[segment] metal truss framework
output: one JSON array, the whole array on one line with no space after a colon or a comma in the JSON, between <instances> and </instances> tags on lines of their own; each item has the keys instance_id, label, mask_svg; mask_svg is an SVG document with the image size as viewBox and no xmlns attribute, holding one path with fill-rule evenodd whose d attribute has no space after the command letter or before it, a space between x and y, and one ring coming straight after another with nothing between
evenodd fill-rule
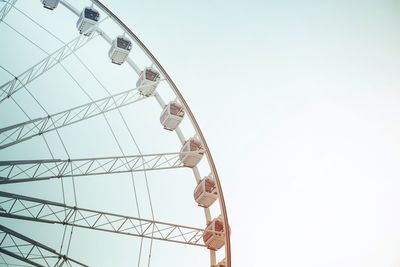
<instances>
[{"instance_id":1,"label":"metal truss framework","mask_svg":"<svg viewBox=\"0 0 400 267\"><path fill-rule=\"evenodd\" d=\"M63 218L58 214L67 213L67 208L68 208L75 211L70 211L71 215L70 220L75 215L77 219L79 215L82 215L81 212L88 212L88 213L92 212L96 212L99 214L97 218L96 215L88 215L86 219L84 216L81 216L81 220L85 221L87 223L91 218L95 221L94 226L98 226L96 224L98 221L105 220L103 221L114 230L106 230L93 228L89 226L77 226L79 227L88 228L105 231L110 232L115 232L116 226L119 231L120 229L118 228L123 228L124 224L128 221L123 219L122 218L122 217L127 218L133 218L114 214L104 213L82 209L80 209L76 207L69 207L65 206L65 209L54 212L55 211L51 210L51 215L49 212L48 216L54 216L58 219L59 217ZM52 222L46 221L42 221L38 218L43 216L43 210L50 209L51 209L48 203L43 203L43 202L35 204L32 198L30 198L22 196L17 196L20 197L19 202L17 202L17 200L16 195L13 195L14 200L16 201L11 205L15 206L22 203L21 199L25 201L25 203L30 201L33 202L32 205L37 205L35 206L25 206L17 212L21 212L24 210L28 212L32 215L32 218L28 219L29 216L25 216L28 218L21 218L20 214L18 214L18 216L8 214L6 209L2 209L1 206L0 207L0 217L8 217L18 219L37 221L51 223L59 223L61 222L51 221ZM2 162L0 162L0 168L4 167L8 169L7 172L11 173L13 169L16 162L7 162L6 164L14 165L12 166L8 166L11 168L8 168L5 165L1 165ZM121 222L116 219L117 220L113 221L112 222L112 218L110 219L106 219L104 218L108 216L108 217L115 216L121 216ZM230 260L229 239L227 243L228 256L228 260L227 263L229 267L230 265ZM33 166L31 165L33 169L26 170L34 172L37 171L39 167L37 165ZM8 97L1 98L2 94L3 95L1 91L3 87L0 86L0 103L5 99ZM12 181L8 178L5 178L6 179L2 181L1 179L4 178L0 174L0 183L6 183L5 180L7 180ZM29 210L35 209L37 208L41 210L37 213L33 213ZM40 164L42 163L38 161L35 163L27 163L27 161L24 161L23 164ZM5 203L1 202L3 197L7 197L2 195L0 197L0 205L1 205L6 205ZM75 176L71 170L71 175L64 176L60 176L62 177ZM28 177L25 181L32 181L32 177ZM54 170L58 170L59 171L63 169L60 169L56 166L54 166ZM148 226L147 229L152 229L150 228L156 229L156 227L154 227ZM196 121L194 121L196 129L196 131L198 127ZM186 243L188 242L171 241L174 242L182 243ZM137 224L142 228L144 224ZM95 175L96 173L92 174L82 174L85 175ZM200 131L200 138L203 139L202 135ZM70 225L75 225L73 224L68 224L63 222L63 224ZM133 68L138 72L139 68ZM173 87L176 87L175 86L171 80L171 82ZM1 145L1 138L0 141L0 149L2 148ZM73 168L69 166L68 166L64 168ZM39 201L43 201L45 200L35 199ZM33 128L38 128L38 126L34 126ZM62 205L64 204L56 203L55 204ZM157 61L156 60L156 65L159 65ZM65 1L61 0L61 4ZM101 35L101 31L97 32ZM162 73L164 71L161 66ZM14 209L12 213L16 213ZM94 3L99 2L97 1L93 1ZM18 161L19 164L23 161ZM216 167L212 166L213 170ZM24 182L24 179L19 180ZM178 94L180 97L180 94L178 90ZM0 134L2 132L1 128L0 130ZM224 211L226 214L225 208L224 206ZM45 179L51 179L49 178L42 178ZM192 117L190 110L189 111L189 112ZM212 158L211 162L213 166ZM55 202L51 202L52 205ZM119 223L123 223L120 226ZM170 233L166 236L171 235ZM128 63L130 63L128 58ZM186 107L186 103L184 102L184 103ZM115 173L113 172L108 172L111 173ZM44 219L47 220L47 217ZM10 91L12 90L8 90L6 91ZM43 118L41 119L45 119L47 118ZM218 186L219 184L219 180L218 182ZM6 213L2 213L2 211L4 212ZM158 222L154 222L152 223L156 223ZM228 230L229 232L229 228L227 228ZM153 239L157 239L159 238L155 238ZM164 240L166 239L162 239L160 240ZM17 136L19 133L18 131ZM200 235L199 240L201 237ZM16 80L18 80L17 77ZM84 166L87 167L87 165ZM77 213L80 212L80 214ZM8 0L11 1L13 0ZM21 126L23 125L18 125ZM184 166L179 166L182 167ZM111 167L110 170L112 169ZM132 171L134 170L129 170ZM53 178L55 177L50 177ZM218 176L217 179L218 181ZM34 179L37 180L39 179ZM2 193L1 191L0 194ZM12 210L11 208L10 211ZM142 220L145 221L147 220ZM122 233L125 234L127 233ZM134 235L136 234L131 234ZM146 236L141 236L144 237ZM171 240L166 240L169 241Z\"/></svg>"},{"instance_id":2,"label":"metal truss framework","mask_svg":"<svg viewBox=\"0 0 400 267\"><path fill-rule=\"evenodd\" d=\"M74 207L55 202L4 192L0 192L0 217L5 217L22 220L27 220L36 222L66 225L107 232L127 235L172 242L204 247L202 243L202 237L205 230L198 228L139 218Z\"/></svg>"},{"instance_id":3,"label":"metal truss framework","mask_svg":"<svg viewBox=\"0 0 400 267\"><path fill-rule=\"evenodd\" d=\"M5 2L5 3L1 10L0 11L0 22L4 20L4 19L15 4L16 4L17 0L10 0L6 2L4 0L2 1Z\"/></svg>"},{"instance_id":4,"label":"metal truss framework","mask_svg":"<svg viewBox=\"0 0 400 267\"><path fill-rule=\"evenodd\" d=\"M56 178L73 177L134 172L179 168L185 167L179 156L181 153L166 153L162 154L157 154L139 155L112 157L91 158L62 160L60 159L13 161L0 161L0 184L5 184L46 180ZM196 153L194 152L184 152L187 153Z\"/></svg>"},{"instance_id":5,"label":"metal truss framework","mask_svg":"<svg viewBox=\"0 0 400 267\"><path fill-rule=\"evenodd\" d=\"M31 120L0 129L0 149L28 140L36 136L85 120L105 113L133 103L144 99L147 97L142 96L136 88L135 88L82 105L44 117Z\"/></svg>"},{"instance_id":6,"label":"metal truss framework","mask_svg":"<svg viewBox=\"0 0 400 267\"><path fill-rule=\"evenodd\" d=\"M59 253L55 250L36 241L29 238L6 227L0 224L0 253L4 254L31 265L40 267L44 266L48 267L75 266L89 266Z\"/></svg>"},{"instance_id":7,"label":"metal truss framework","mask_svg":"<svg viewBox=\"0 0 400 267\"><path fill-rule=\"evenodd\" d=\"M43 59L35 65L31 67L21 74L13 79L7 82L0 86L0 103L2 102L31 82L58 64L63 60L74 53L81 48L91 40L93 40L99 34L94 33L89 36L80 35L57 50Z\"/></svg>"}]
</instances>

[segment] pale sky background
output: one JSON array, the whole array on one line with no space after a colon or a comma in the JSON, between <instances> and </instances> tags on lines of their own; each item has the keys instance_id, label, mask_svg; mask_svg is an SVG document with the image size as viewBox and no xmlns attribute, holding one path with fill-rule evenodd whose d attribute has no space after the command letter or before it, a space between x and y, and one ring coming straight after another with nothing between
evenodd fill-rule
<instances>
[{"instance_id":1,"label":"pale sky background","mask_svg":"<svg viewBox=\"0 0 400 267\"><path fill-rule=\"evenodd\" d=\"M218 166L227 203L232 230L233 266L392 266L400 266L400 215L399 211L400 109L400 1L310 1L286 0L281 1L154 1L147 3L125 5L120 1L107 1L108 5L126 21L157 57L175 80L194 112L205 134Z\"/></svg>"},{"instance_id":2,"label":"pale sky background","mask_svg":"<svg viewBox=\"0 0 400 267\"><path fill-rule=\"evenodd\" d=\"M119 16L147 46L166 69L181 91L195 115L206 137L218 169L226 200L232 232L232 266L298 267L400 267L400 183L399 179L400 153L400 89L400 1L391 0L369 1L319 1L293 0L271 1L140 1L104 0L105 4ZM123 248L129 256L131 247L127 246ZM77 188L86 188L83 181ZM101 201L100 188L96 199ZM73 24L71 32L76 33Z\"/></svg>"}]
</instances>

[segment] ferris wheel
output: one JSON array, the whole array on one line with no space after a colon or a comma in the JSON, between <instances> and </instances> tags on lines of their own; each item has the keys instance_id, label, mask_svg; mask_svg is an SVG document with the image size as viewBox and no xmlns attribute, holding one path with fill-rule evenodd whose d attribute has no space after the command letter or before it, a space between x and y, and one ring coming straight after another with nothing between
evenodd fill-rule
<instances>
[{"instance_id":1,"label":"ferris wheel","mask_svg":"<svg viewBox=\"0 0 400 267\"><path fill-rule=\"evenodd\" d=\"M0 208L0 266L202 266L231 267L230 231L223 193L217 171L205 139L188 105L170 76L153 55L131 30L113 13L99 1L65 0L0 0Z\"/></svg>"}]
</instances>

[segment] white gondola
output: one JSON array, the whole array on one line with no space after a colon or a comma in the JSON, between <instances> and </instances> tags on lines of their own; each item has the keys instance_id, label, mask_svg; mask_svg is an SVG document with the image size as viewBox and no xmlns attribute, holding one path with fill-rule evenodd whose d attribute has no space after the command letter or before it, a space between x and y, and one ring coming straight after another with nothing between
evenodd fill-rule
<instances>
[{"instance_id":1,"label":"white gondola","mask_svg":"<svg viewBox=\"0 0 400 267\"><path fill-rule=\"evenodd\" d=\"M42 3L44 8L50 9L51 10L55 9L58 5L60 1L61 0L41 0Z\"/></svg>"},{"instance_id":2,"label":"white gondola","mask_svg":"<svg viewBox=\"0 0 400 267\"><path fill-rule=\"evenodd\" d=\"M122 36L118 36L113 42L111 47L108 53L109 57L112 61L112 63L120 65L124 63L129 54L130 50L131 52L132 45L131 41L127 39Z\"/></svg>"},{"instance_id":3,"label":"white gondola","mask_svg":"<svg viewBox=\"0 0 400 267\"><path fill-rule=\"evenodd\" d=\"M202 158L204 153L202 149L200 141L194 138L190 138L182 147L179 155L180 159L184 165L185 166L193 168L194 167L200 162Z\"/></svg>"},{"instance_id":4,"label":"white gondola","mask_svg":"<svg viewBox=\"0 0 400 267\"><path fill-rule=\"evenodd\" d=\"M185 114L182 105L174 101L173 101L164 107L160 117L160 121L164 128L171 131L175 130L183 119Z\"/></svg>"},{"instance_id":5,"label":"white gondola","mask_svg":"<svg viewBox=\"0 0 400 267\"><path fill-rule=\"evenodd\" d=\"M225 244L224 225L221 215L219 217L210 222L207 226L203 234L203 240L207 248L211 250L217 250L221 248Z\"/></svg>"},{"instance_id":6,"label":"white gondola","mask_svg":"<svg viewBox=\"0 0 400 267\"><path fill-rule=\"evenodd\" d=\"M95 29L94 29L96 24L99 20L100 16L99 12L94 9L89 7L85 7L81 13L76 25L80 33L86 35L86 36L90 36Z\"/></svg>"},{"instance_id":7,"label":"white gondola","mask_svg":"<svg viewBox=\"0 0 400 267\"><path fill-rule=\"evenodd\" d=\"M197 186L194 191L194 198L196 202L197 202L199 206L206 208L210 207L218 198L218 194L217 190L216 183L212 176L211 175L202 179Z\"/></svg>"},{"instance_id":8,"label":"white gondola","mask_svg":"<svg viewBox=\"0 0 400 267\"><path fill-rule=\"evenodd\" d=\"M138 88L140 93L145 96L152 96L155 91L159 83L160 79L160 75L158 71L152 68L149 67L144 69L141 73L136 85Z\"/></svg>"}]
</instances>

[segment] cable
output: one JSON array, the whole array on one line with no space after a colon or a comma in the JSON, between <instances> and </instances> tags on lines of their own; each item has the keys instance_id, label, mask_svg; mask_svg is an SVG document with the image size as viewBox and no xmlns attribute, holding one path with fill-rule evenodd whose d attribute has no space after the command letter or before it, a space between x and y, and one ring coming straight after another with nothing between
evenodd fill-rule
<instances>
[{"instance_id":1,"label":"cable","mask_svg":"<svg viewBox=\"0 0 400 267\"><path fill-rule=\"evenodd\" d=\"M27 87L27 85L22 83L17 77L3 67L1 67L14 77L16 78L26 91L46 114L48 116L50 116L48 112ZM38 48L43 52L49 56L50 54L30 39L10 25L7 22L3 21L4 23L5 24L16 32L22 37ZM56 131L57 135L68 158L70 158L70 157L69 153L61 136L57 128ZM60 180L61 182L62 196L64 204L66 204L66 199L65 195L64 182L62 177ZM45 137L43 133L42 135L43 139L50 154L53 160L55 158ZM60 253L62 252L64 240L65 238L65 233L67 226L65 226L60 249ZM76 198L75 191L74 189L74 194L75 204L76 206ZM17 105L18 107L22 109L22 108L18 103ZM60 171L59 167L57 164L56 168ZM15 98L11 97L14 101L16 103ZM31 120L31 119L28 115L28 119ZM27 115L26 111L23 113ZM71 178L74 179L74 177Z\"/></svg>"}]
</instances>

